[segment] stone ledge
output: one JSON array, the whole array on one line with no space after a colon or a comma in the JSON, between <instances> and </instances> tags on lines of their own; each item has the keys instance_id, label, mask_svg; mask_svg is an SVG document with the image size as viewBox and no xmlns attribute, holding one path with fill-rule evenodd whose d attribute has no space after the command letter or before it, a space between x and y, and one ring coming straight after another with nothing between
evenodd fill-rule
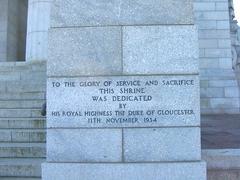
<instances>
[{"instance_id":1,"label":"stone ledge","mask_svg":"<svg viewBox=\"0 0 240 180\"><path fill-rule=\"evenodd\" d=\"M202 151L202 157L207 163L208 174L207 176L208 180L239 180L240 178L240 149L208 149Z\"/></svg>"},{"instance_id":2,"label":"stone ledge","mask_svg":"<svg viewBox=\"0 0 240 180\"><path fill-rule=\"evenodd\" d=\"M226 114L212 115L214 114L210 115L201 115L201 123L202 129L201 127L202 135L202 148L205 149L240 149L240 140L239 142L240 136L239 132L240 124L240 114L232 114L234 115Z\"/></svg>"},{"instance_id":3,"label":"stone ledge","mask_svg":"<svg viewBox=\"0 0 240 180\"><path fill-rule=\"evenodd\" d=\"M202 150L202 159L203 159L207 162L207 166L208 170L230 170L239 169L240 171L240 149L205 149L207 150Z\"/></svg>"},{"instance_id":4,"label":"stone ledge","mask_svg":"<svg viewBox=\"0 0 240 180\"><path fill-rule=\"evenodd\" d=\"M68 179L75 180L79 180L79 177L84 180L124 180L144 180L192 180L206 180L205 162L184 162L182 163L106 163L91 164L89 163L44 163L42 166L43 177L41 178L44 180L64 180Z\"/></svg>"}]
</instances>

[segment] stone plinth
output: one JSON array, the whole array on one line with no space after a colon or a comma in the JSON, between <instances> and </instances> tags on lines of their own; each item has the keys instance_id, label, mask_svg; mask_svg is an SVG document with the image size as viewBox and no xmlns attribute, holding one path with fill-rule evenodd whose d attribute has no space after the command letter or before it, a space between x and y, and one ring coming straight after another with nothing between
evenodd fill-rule
<instances>
[{"instance_id":1,"label":"stone plinth","mask_svg":"<svg viewBox=\"0 0 240 180\"><path fill-rule=\"evenodd\" d=\"M47 162L43 166L43 180L50 180L60 179L107 180L113 179L136 180L144 179L149 180L157 179L172 180L206 180L205 164L201 162L200 129L200 108L198 68L198 45L197 30L193 22L192 4L191 0L131 1L127 0L117 1L113 0L107 1L79 1L75 0L67 1L56 0L53 5L49 40L49 50L47 104L48 129L47 142Z\"/></svg>"},{"instance_id":2,"label":"stone plinth","mask_svg":"<svg viewBox=\"0 0 240 180\"><path fill-rule=\"evenodd\" d=\"M136 180L206 180L206 172L205 163L189 162L191 163L123 163L106 163L93 164L75 163L53 163L43 164L43 179L50 179L67 180L65 179L77 180L81 179L88 180L98 179L111 180L125 180L123 179Z\"/></svg>"}]
</instances>

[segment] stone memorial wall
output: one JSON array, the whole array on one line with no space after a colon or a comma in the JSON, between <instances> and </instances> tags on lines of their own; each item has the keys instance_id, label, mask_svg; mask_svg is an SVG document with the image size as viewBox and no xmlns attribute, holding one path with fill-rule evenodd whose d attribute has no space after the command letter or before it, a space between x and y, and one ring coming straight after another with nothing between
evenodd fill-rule
<instances>
[{"instance_id":1,"label":"stone memorial wall","mask_svg":"<svg viewBox=\"0 0 240 180\"><path fill-rule=\"evenodd\" d=\"M49 43L47 103L47 163L43 164L43 180L79 179L88 180L96 179L103 180L138 180L142 179L147 180L206 180L205 162L201 162L200 131L200 107L198 59L198 43L197 30L194 25L193 8L192 0L149 0L121 1L113 0L107 1L85 0L80 1L74 0L55 0L52 7L51 24Z\"/></svg>"},{"instance_id":2,"label":"stone memorial wall","mask_svg":"<svg viewBox=\"0 0 240 180\"><path fill-rule=\"evenodd\" d=\"M240 98L238 78L233 69L236 63L234 59L234 55L231 43L231 29L230 23L232 18L230 15L235 12L229 10L230 6L228 5L230 1L228 0L210 0L206 1L200 0L194 0L194 8L196 23L198 27L199 46L200 58L199 62L200 66L201 86L201 114L238 114L240 109Z\"/></svg>"}]
</instances>

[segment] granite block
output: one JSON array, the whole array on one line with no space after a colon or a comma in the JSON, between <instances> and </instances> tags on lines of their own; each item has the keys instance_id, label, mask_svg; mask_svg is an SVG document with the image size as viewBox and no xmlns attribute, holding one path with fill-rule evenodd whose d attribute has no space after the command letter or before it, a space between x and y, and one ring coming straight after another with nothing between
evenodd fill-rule
<instances>
[{"instance_id":1,"label":"granite block","mask_svg":"<svg viewBox=\"0 0 240 180\"><path fill-rule=\"evenodd\" d=\"M191 0L124 0L84 0L78 1L80 0L55 0L52 7L51 22L51 27L88 26L116 25L125 25L148 24L193 24L193 6Z\"/></svg>"},{"instance_id":2,"label":"granite block","mask_svg":"<svg viewBox=\"0 0 240 180\"><path fill-rule=\"evenodd\" d=\"M84 180L206 180L206 164L203 162L182 162L180 163L119 163L111 163L103 164L105 163L97 164L89 164L80 163L82 164L74 163L44 163L42 166L42 180L64 180L68 179L75 180L79 180L80 178Z\"/></svg>"},{"instance_id":3,"label":"granite block","mask_svg":"<svg viewBox=\"0 0 240 180\"><path fill-rule=\"evenodd\" d=\"M124 160L127 162L153 162L166 161L164 162L173 161L194 161L201 160L200 132L200 128L157 128L153 129L149 128L142 128L138 129L124 129Z\"/></svg>"},{"instance_id":4,"label":"granite block","mask_svg":"<svg viewBox=\"0 0 240 180\"><path fill-rule=\"evenodd\" d=\"M121 161L122 157L122 133L121 129L48 129L47 134L48 134L47 139L47 161L50 162L117 162Z\"/></svg>"},{"instance_id":5,"label":"granite block","mask_svg":"<svg viewBox=\"0 0 240 180\"><path fill-rule=\"evenodd\" d=\"M198 41L197 30L195 26L176 26L129 26L123 27L123 73L126 74L194 74L198 73Z\"/></svg>"},{"instance_id":6,"label":"granite block","mask_svg":"<svg viewBox=\"0 0 240 180\"><path fill-rule=\"evenodd\" d=\"M88 27L86 28L59 28L50 30L49 39L49 56L48 63L47 72L49 76L78 76L97 75L101 75L120 74L122 70L121 51L121 27Z\"/></svg>"},{"instance_id":7,"label":"granite block","mask_svg":"<svg viewBox=\"0 0 240 180\"><path fill-rule=\"evenodd\" d=\"M199 80L197 75L187 75L185 76L116 76L94 77L59 78L48 78L48 85L47 96L48 102L47 107L48 119L47 124L48 128L65 127L73 127L71 128L84 127L92 128L101 127L151 127L186 126L200 126L199 89Z\"/></svg>"}]
</instances>

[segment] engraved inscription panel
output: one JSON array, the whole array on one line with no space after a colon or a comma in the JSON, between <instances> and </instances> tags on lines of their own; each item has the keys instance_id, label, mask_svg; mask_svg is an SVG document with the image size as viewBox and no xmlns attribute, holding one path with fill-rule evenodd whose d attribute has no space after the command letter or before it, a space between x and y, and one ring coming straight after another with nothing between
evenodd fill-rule
<instances>
[{"instance_id":1,"label":"engraved inscription panel","mask_svg":"<svg viewBox=\"0 0 240 180\"><path fill-rule=\"evenodd\" d=\"M48 83L48 103L47 107L48 119L48 127L109 127L153 127L176 126L199 126L200 121L199 114L199 82L198 77L194 75L182 76L169 76L116 76L94 77L60 78L49 78Z\"/></svg>"}]
</instances>

